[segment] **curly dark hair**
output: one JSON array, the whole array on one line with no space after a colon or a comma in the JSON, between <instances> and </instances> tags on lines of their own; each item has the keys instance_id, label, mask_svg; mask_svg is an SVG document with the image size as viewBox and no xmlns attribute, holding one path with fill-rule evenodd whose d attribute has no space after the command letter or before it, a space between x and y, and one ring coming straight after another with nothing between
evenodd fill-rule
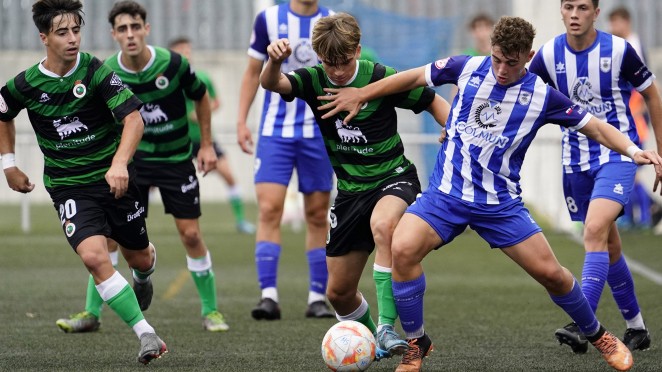
<instances>
[{"instance_id":1,"label":"curly dark hair","mask_svg":"<svg viewBox=\"0 0 662 372\"><path fill-rule=\"evenodd\" d=\"M71 14L75 19L76 23L80 26L84 25L83 13L82 8L82 3L78 0L39 0L33 4L32 9L33 17L33 21L40 33L48 34L53 26L52 22L54 18L60 15Z\"/></svg>"},{"instance_id":2,"label":"curly dark hair","mask_svg":"<svg viewBox=\"0 0 662 372\"><path fill-rule=\"evenodd\" d=\"M131 16L131 17L140 16L145 23L147 20L147 12L145 8L140 4L134 1L126 0L128 1L120 1L114 4L113 8L109 11L108 19L109 23L114 27L115 23L115 19L118 15L123 14L127 14Z\"/></svg>"},{"instance_id":3,"label":"curly dark hair","mask_svg":"<svg viewBox=\"0 0 662 372\"><path fill-rule=\"evenodd\" d=\"M536 32L532 24L522 18L518 17L503 16L497 22L491 35L491 45L499 47L504 56L514 56L521 52L529 53L532 49L533 42Z\"/></svg>"}]
</instances>

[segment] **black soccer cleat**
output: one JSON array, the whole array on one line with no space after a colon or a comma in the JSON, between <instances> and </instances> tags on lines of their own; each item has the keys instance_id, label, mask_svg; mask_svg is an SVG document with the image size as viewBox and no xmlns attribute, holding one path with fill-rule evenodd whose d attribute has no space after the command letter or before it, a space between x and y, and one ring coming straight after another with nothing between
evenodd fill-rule
<instances>
[{"instance_id":1,"label":"black soccer cleat","mask_svg":"<svg viewBox=\"0 0 662 372\"><path fill-rule=\"evenodd\" d=\"M623 340L623 342L631 351L638 350L649 350L651 341L650 335L647 329L636 329L628 328L625 333Z\"/></svg>"},{"instance_id":2,"label":"black soccer cleat","mask_svg":"<svg viewBox=\"0 0 662 372\"><path fill-rule=\"evenodd\" d=\"M325 301L315 301L308 305L305 314L306 318L331 318L335 317L334 311L331 311Z\"/></svg>"},{"instance_id":3,"label":"black soccer cleat","mask_svg":"<svg viewBox=\"0 0 662 372\"><path fill-rule=\"evenodd\" d=\"M560 344L565 344L570 346L574 354L585 354L588 349L588 341L579 328L576 323L572 322L562 328L556 330L555 335Z\"/></svg>"},{"instance_id":4,"label":"black soccer cleat","mask_svg":"<svg viewBox=\"0 0 662 372\"><path fill-rule=\"evenodd\" d=\"M153 286L150 278L148 278L146 282L140 283L134 280L133 287L139 306L141 311L146 311L149 307L151 303L153 295Z\"/></svg>"},{"instance_id":5,"label":"black soccer cleat","mask_svg":"<svg viewBox=\"0 0 662 372\"><path fill-rule=\"evenodd\" d=\"M270 298L262 298L259 302L255 308L251 312L252 317L257 320L265 319L266 320L277 320L281 319L281 312L278 303Z\"/></svg>"}]
</instances>

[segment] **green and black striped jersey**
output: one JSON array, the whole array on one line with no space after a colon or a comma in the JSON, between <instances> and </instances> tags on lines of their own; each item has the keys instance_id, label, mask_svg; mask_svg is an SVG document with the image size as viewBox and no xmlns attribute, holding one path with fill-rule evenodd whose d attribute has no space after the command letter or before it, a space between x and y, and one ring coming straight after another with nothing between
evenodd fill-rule
<instances>
[{"instance_id":1,"label":"green and black striped jersey","mask_svg":"<svg viewBox=\"0 0 662 372\"><path fill-rule=\"evenodd\" d=\"M81 52L73 69L64 76L60 77L44 68L41 62L20 73L0 89L0 120L9 121L16 117L23 108L27 109L29 118L36 135L38 144L44 156L44 184L49 192L59 187L105 183L105 175L111 164L120 140L120 135L116 120L121 121L130 113L140 108L141 102L130 90L126 89L118 76L98 59L90 54Z\"/></svg>"},{"instance_id":2,"label":"green and black striped jersey","mask_svg":"<svg viewBox=\"0 0 662 372\"><path fill-rule=\"evenodd\" d=\"M125 85L131 89L145 104L140 110L145 126L145 131L133 159L138 162L175 163L191 160L192 153L192 147L190 138L188 134L188 119L186 107L186 97L195 100L200 100L206 92L206 88L203 82L197 78L186 59L180 55L160 47L147 46L151 52L152 57L142 71L131 71L121 63L121 51L107 59L105 63L120 76Z\"/></svg>"},{"instance_id":3,"label":"green and black striped jersey","mask_svg":"<svg viewBox=\"0 0 662 372\"><path fill-rule=\"evenodd\" d=\"M347 126L343 124L344 114L327 119L320 118L325 113L315 109L329 101L319 101L316 97L326 95L323 88L341 88L330 81L321 65L296 70L286 75L293 88L291 95L283 95L284 100L291 100L296 97L304 99L313 111L325 142L326 149L337 177L337 186L340 191L357 192L374 189L391 178L407 171L413 164L404 156L404 148L397 130L397 117L395 107L409 109L417 113L429 107L436 94L429 88L421 88L385 97L368 102ZM365 60L358 60L356 75L348 87L362 87L396 73L395 69Z\"/></svg>"}]
</instances>

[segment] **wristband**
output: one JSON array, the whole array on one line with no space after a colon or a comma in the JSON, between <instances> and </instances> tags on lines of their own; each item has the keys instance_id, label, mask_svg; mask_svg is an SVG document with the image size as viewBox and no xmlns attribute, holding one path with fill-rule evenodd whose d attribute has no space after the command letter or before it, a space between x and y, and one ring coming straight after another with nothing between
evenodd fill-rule
<instances>
[{"instance_id":1,"label":"wristband","mask_svg":"<svg viewBox=\"0 0 662 372\"><path fill-rule=\"evenodd\" d=\"M15 154L13 153L7 153L2 155L2 162L3 170L8 168L15 167Z\"/></svg>"},{"instance_id":2,"label":"wristband","mask_svg":"<svg viewBox=\"0 0 662 372\"><path fill-rule=\"evenodd\" d=\"M642 151L639 147L635 145L630 145L626 150L627 155L632 159L634 159L634 156L637 152Z\"/></svg>"}]
</instances>

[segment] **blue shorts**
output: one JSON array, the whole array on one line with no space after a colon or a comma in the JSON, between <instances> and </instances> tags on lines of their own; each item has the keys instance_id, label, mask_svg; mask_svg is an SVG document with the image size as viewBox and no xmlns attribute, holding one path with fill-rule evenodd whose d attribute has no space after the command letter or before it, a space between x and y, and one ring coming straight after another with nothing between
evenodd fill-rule
<instances>
[{"instance_id":1,"label":"blue shorts","mask_svg":"<svg viewBox=\"0 0 662 372\"><path fill-rule=\"evenodd\" d=\"M286 187L289 183L292 175L293 169L297 168L298 184L298 190L305 194L321 191L330 192L333 186L333 171L322 138L297 138L266 137L262 136L258 139L254 168L254 183L261 183L265 182L282 184Z\"/></svg>"},{"instance_id":2,"label":"blue shorts","mask_svg":"<svg viewBox=\"0 0 662 372\"><path fill-rule=\"evenodd\" d=\"M591 169L587 171L575 173L564 173L563 178L563 185L565 200L570 216L573 221L585 221L590 201L597 198L600 198L612 200L624 206L628 203L630 195L634 185L635 174L638 167L635 163L627 162L609 162L595 169Z\"/></svg>"},{"instance_id":3,"label":"blue shorts","mask_svg":"<svg viewBox=\"0 0 662 372\"><path fill-rule=\"evenodd\" d=\"M517 244L523 241L542 230L531 216L520 199L516 199L509 203L496 205L468 202L443 193L435 188L429 188L405 211L421 218L431 226L443 241L442 245L448 244L469 226L474 230L493 248L506 248Z\"/></svg>"}]
</instances>

